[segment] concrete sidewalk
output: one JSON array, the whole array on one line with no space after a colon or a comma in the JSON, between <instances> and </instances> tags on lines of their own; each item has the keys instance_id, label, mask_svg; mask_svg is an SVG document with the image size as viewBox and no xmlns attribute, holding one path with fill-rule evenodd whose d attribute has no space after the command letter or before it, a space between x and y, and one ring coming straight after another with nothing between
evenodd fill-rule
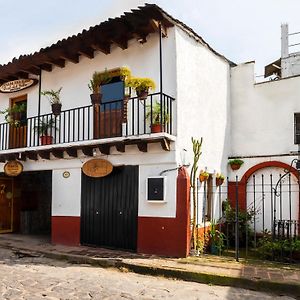
<instances>
[{"instance_id":1,"label":"concrete sidewalk","mask_svg":"<svg viewBox=\"0 0 300 300\"><path fill-rule=\"evenodd\" d=\"M145 255L121 251L87 247L82 246L78 247L71 247L56 245L51 245L46 239L22 235L10 234L0 235L0 247L11 249L20 255L36 254L51 258L67 260L72 263L89 264L96 266L117 268L121 270L127 270L142 274L161 276L203 283L238 287L255 290L271 292L283 295L289 295L300 299L300 266L287 265L271 263L266 263L248 264L244 262L237 263L233 259L208 255L198 258L193 257L185 259L176 259Z\"/></svg>"}]
</instances>

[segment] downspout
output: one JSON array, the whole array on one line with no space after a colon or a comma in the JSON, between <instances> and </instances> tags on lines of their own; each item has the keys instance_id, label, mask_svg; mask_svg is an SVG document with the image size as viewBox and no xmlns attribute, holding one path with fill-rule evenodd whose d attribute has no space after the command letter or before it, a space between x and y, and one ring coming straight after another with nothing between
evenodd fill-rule
<instances>
[{"instance_id":1,"label":"downspout","mask_svg":"<svg viewBox=\"0 0 300 300\"><path fill-rule=\"evenodd\" d=\"M160 104L161 122L161 133L163 130L163 110L163 106L162 102L163 96L163 83L162 74L163 70L162 61L162 36L161 23L159 23L159 54L160 72Z\"/></svg>"},{"instance_id":2,"label":"downspout","mask_svg":"<svg viewBox=\"0 0 300 300\"><path fill-rule=\"evenodd\" d=\"M42 74L42 70L40 67L39 82L39 90L38 105L38 120L40 116L41 104L41 84L42 76L41 78Z\"/></svg>"}]
</instances>

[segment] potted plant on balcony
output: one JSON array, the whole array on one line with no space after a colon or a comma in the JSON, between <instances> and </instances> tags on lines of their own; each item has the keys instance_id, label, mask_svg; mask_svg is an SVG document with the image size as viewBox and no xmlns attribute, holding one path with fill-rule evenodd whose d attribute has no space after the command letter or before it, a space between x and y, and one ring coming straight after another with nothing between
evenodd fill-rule
<instances>
[{"instance_id":1,"label":"potted plant on balcony","mask_svg":"<svg viewBox=\"0 0 300 300\"><path fill-rule=\"evenodd\" d=\"M209 173L205 170L206 171L201 170L199 176L200 183L201 182L207 181L207 180L209 177Z\"/></svg>"},{"instance_id":2,"label":"potted plant on balcony","mask_svg":"<svg viewBox=\"0 0 300 300\"><path fill-rule=\"evenodd\" d=\"M20 125L24 118L25 117L26 119L26 113L27 107L26 103L19 104L15 103L12 107L8 108L3 111L0 111L0 113L5 115L5 120L11 125L16 127Z\"/></svg>"},{"instance_id":3,"label":"potted plant on balcony","mask_svg":"<svg viewBox=\"0 0 300 300\"><path fill-rule=\"evenodd\" d=\"M216 186L221 186L224 182L225 176L221 174L217 173L216 176Z\"/></svg>"},{"instance_id":4,"label":"potted plant on balcony","mask_svg":"<svg viewBox=\"0 0 300 300\"><path fill-rule=\"evenodd\" d=\"M155 102L152 106L150 105L147 106L147 111L146 116L145 118L149 120L151 124L151 133L155 133L164 132L165 130L165 125L169 122L170 118L169 113L167 113L167 108L165 107L161 107L161 106L160 102L156 101ZM161 108L163 108L162 110L161 112Z\"/></svg>"},{"instance_id":5,"label":"potted plant on balcony","mask_svg":"<svg viewBox=\"0 0 300 300\"><path fill-rule=\"evenodd\" d=\"M104 72L99 72L95 71L92 76L92 78L89 83L88 86L92 93L90 96L92 104L95 105L100 105L101 103L102 96L101 91L101 85L103 85L109 83L112 79L112 78L106 68Z\"/></svg>"},{"instance_id":6,"label":"potted plant on balcony","mask_svg":"<svg viewBox=\"0 0 300 300\"><path fill-rule=\"evenodd\" d=\"M244 161L240 159L232 159L234 160L229 160L228 164L229 164L232 170L238 170L241 166L242 164L243 166Z\"/></svg>"},{"instance_id":7,"label":"potted plant on balcony","mask_svg":"<svg viewBox=\"0 0 300 300\"><path fill-rule=\"evenodd\" d=\"M55 116L60 116L62 104L60 98L60 93L62 89L62 87L60 87L57 91L50 89L52 90L46 90L41 92L41 95L46 96L50 102L52 108L52 112L54 115Z\"/></svg>"},{"instance_id":8,"label":"potted plant on balcony","mask_svg":"<svg viewBox=\"0 0 300 300\"><path fill-rule=\"evenodd\" d=\"M49 119L43 119L39 120L39 124L35 126L34 125L34 129L40 136L41 145L49 145L53 143L53 136L49 133L53 130L51 129L57 130L55 119L51 118Z\"/></svg>"},{"instance_id":9,"label":"potted plant on balcony","mask_svg":"<svg viewBox=\"0 0 300 300\"><path fill-rule=\"evenodd\" d=\"M140 100L144 100L147 98L149 91L150 90L154 90L156 85L155 86L155 82L152 79L148 78L140 78L134 77L136 78L132 78L128 81L128 85L133 88L136 92L136 94L139 99Z\"/></svg>"}]
</instances>

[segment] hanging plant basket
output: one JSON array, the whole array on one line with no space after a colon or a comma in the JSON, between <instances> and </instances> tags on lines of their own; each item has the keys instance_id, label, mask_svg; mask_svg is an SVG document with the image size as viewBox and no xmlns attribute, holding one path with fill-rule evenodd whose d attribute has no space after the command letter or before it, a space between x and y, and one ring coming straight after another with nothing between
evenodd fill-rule
<instances>
[{"instance_id":1,"label":"hanging plant basket","mask_svg":"<svg viewBox=\"0 0 300 300\"><path fill-rule=\"evenodd\" d=\"M137 89L136 93L139 100L146 100L148 96L148 92L149 94L148 90L146 90L138 91Z\"/></svg>"},{"instance_id":2,"label":"hanging plant basket","mask_svg":"<svg viewBox=\"0 0 300 300\"><path fill-rule=\"evenodd\" d=\"M91 101L92 105L100 105L101 103L102 98L102 94L98 93L92 93L94 94L90 94Z\"/></svg>"},{"instance_id":3,"label":"hanging plant basket","mask_svg":"<svg viewBox=\"0 0 300 300\"><path fill-rule=\"evenodd\" d=\"M244 161L240 159L234 159L232 160L231 160L228 162L232 170L236 170L240 169L241 165L245 164L244 163Z\"/></svg>"},{"instance_id":4,"label":"hanging plant basket","mask_svg":"<svg viewBox=\"0 0 300 300\"><path fill-rule=\"evenodd\" d=\"M224 178L216 178L216 186L221 186L224 182Z\"/></svg>"},{"instance_id":5,"label":"hanging plant basket","mask_svg":"<svg viewBox=\"0 0 300 300\"><path fill-rule=\"evenodd\" d=\"M61 113L62 104L60 103L55 103L51 105L52 109L52 114L53 112L54 116L59 116Z\"/></svg>"},{"instance_id":6,"label":"hanging plant basket","mask_svg":"<svg viewBox=\"0 0 300 300\"><path fill-rule=\"evenodd\" d=\"M239 164L232 164L230 165L232 170L236 170L240 169L241 165Z\"/></svg>"},{"instance_id":7,"label":"hanging plant basket","mask_svg":"<svg viewBox=\"0 0 300 300\"><path fill-rule=\"evenodd\" d=\"M205 172L204 173L200 173L199 178L200 182L204 182L207 181L208 177L209 179L209 174Z\"/></svg>"}]
</instances>

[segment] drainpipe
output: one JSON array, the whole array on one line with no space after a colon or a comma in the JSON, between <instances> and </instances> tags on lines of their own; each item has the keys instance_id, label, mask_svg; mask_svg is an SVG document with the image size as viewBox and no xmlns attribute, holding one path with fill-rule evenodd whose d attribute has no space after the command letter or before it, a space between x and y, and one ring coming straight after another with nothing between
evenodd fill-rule
<instances>
[{"instance_id":1,"label":"drainpipe","mask_svg":"<svg viewBox=\"0 0 300 300\"><path fill-rule=\"evenodd\" d=\"M38 118L40 117L41 103L41 82L42 76L41 78L42 73L42 69L40 67L39 82L39 90L38 105Z\"/></svg>"},{"instance_id":2,"label":"drainpipe","mask_svg":"<svg viewBox=\"0 0 300 300\"><path fill-rule=\"evenodd\" d=\"M161 23L159 23L159 52L160 68L160 93L164 92L163 91L162 73L163 72L162 61L162 36Z\"/></svg>"},{"instance_id":3,"label":"drainpipe","mask_svg":"<svg viewBox=\"0 0 300 300\"><path fill-rule=\"evenodd\" d=\"M160 70L160 104L161 122L161 133L163 130L163 121L162 123L163 117L163 110L162 112L163 107L162 103L163 95L162 96L163 90L162 73L163 72L162 59L162 36L161 23L159 23L159 52Z\"/></svg>"}]
</instances>

